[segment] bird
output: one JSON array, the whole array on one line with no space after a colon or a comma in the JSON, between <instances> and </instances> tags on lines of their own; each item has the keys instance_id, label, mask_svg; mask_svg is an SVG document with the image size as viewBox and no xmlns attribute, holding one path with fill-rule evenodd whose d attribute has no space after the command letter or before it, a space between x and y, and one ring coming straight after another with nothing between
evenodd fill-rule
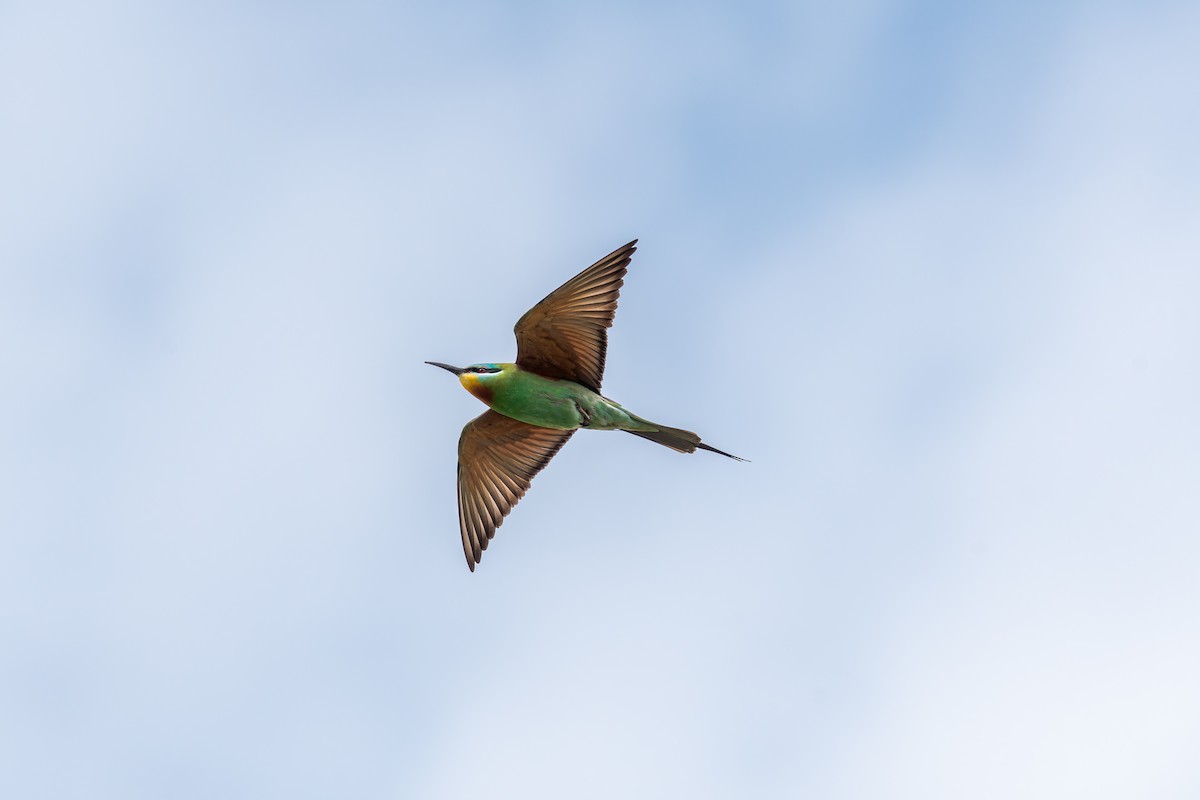
<instances>
[{"instance_id":1,"label":"bird","mask_svg":"<svg viewBox=\"0 0 1200 800\"><path fill-rule=\"evenodd\" d=\"M600 393L607 352L607 329L612 325L621 288L637 243L636 239L606 255L557 288L519 318L514 328L517 345L516 362L486 362L460 367L433 361L424 362L455 374L464 388L489 408L464 426L458 444L457 493L460 534L468 567L473 573L496 530L529 488L532 480L577 430L621 430L686 454L701 449L740 461L746 460L708 445L694 432L647 421Z\"/></svg>"}]
</instances>

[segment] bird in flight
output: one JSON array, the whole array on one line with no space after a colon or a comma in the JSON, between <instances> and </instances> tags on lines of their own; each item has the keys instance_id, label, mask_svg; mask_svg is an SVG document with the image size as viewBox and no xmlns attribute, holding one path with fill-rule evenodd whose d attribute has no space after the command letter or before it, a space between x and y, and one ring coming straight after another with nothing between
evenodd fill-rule
<instances>
[{"instance_id":1,"label":"bird in flight","mask_svg":"<svg viewBox=\"0 0 1200 800\"><path fill-rule=\"evenodd\" d=\"M600 394L607 347L607 329L613 322L620 288L637 244L636 239L594 263L541 300L516 322L517 357L515 363L480 363L461 368L433 361L425 362L456 374L464 388L490 408L467 424L460 435L458 454L458 509L461 538L468 567L474 571L497 528L528 489L533 478L578 429L625 431L686 454L701 448L740 461L744 460L703 443L696 433L647 421Z\"/></svg>"}]
</instances>

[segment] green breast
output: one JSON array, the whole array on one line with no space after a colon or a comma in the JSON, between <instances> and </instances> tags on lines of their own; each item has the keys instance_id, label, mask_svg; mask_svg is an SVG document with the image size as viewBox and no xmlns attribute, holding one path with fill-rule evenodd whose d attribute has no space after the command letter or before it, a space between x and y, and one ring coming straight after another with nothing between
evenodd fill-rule
<instances>
[{"instance_id":1,"label":"green breast","mask_svg":"<svg viewBox=\"0 0 1200 800\"><path fill-rule=\"evenodd\" d=\"M576 403L582 400L584 393L591 393L586 388L569 381L547 378L518 369L503 376L503 380L488 382L493 385L493 396L489 404L497 412L529 424L550 428L572 430L578 428L581 420Z\"/></svg>"}]
</instances>

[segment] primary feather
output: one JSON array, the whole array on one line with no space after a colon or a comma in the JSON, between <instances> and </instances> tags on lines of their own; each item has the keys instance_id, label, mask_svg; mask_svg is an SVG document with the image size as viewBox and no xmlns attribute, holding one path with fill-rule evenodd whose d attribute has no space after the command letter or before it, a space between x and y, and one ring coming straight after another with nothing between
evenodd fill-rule
<instances>
[{"instance_id":1,"label":"primary feather","mask_svg":"<svg viewBox=\"0 0 1200 800\"><path fill-rule=\"evenodd\" d=\"M460 530L466 560L471 570L481 561L482 553L505 517L527 491L533 478L572 435L573 431L544 428L518 421L489 409L464 427L459 441L458 500Z\"/></svg>"},{"instance_id":2,"label":"primary feather","mask_svg":"<svg viewBox=\"0 0 1200 800\"><path fill-rule=\"evenodd\" d=\"M518 346L516 362L521 368L547 377L571 380L599 393L604 370L607 344L607 331L614 319L620 289L637 242L633 240L590 266L548 295L519 319L514 329Z\"/></svg>"}]
</instances>

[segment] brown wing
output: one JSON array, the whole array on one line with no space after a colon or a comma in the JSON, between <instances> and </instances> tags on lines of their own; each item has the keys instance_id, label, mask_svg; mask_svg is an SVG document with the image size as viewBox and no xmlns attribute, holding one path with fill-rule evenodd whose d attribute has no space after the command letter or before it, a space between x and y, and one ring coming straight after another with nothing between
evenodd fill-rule
<instances>
[{"instance_id":1,"label":"brown wing","mask_svg":"<svg viewBox=\"0 0 1200 800\"><path fill-rule=\"evenodd\" d=\"M599 393L604 370L608 328L613 323L619 292L636 244L634 240L606 256L559 287L521 317L514 329L518 343L517 365L524 369L549 377L571 380Z\"/></svg>"},{"instance_id":2,"label":"brown wing","mask_svg":"<svg viewBox=\"0 0 1200 800\"><path fill-rule=\"evenodd\" d=\"M471 571L481 561L482 553L505 517L527 491L533 478L572 435L573 431L538 427L509 418L489 409L464 427L459 444L458 483L458 502L460 529L465 556Z\"/></svg>"}]
</instances>

